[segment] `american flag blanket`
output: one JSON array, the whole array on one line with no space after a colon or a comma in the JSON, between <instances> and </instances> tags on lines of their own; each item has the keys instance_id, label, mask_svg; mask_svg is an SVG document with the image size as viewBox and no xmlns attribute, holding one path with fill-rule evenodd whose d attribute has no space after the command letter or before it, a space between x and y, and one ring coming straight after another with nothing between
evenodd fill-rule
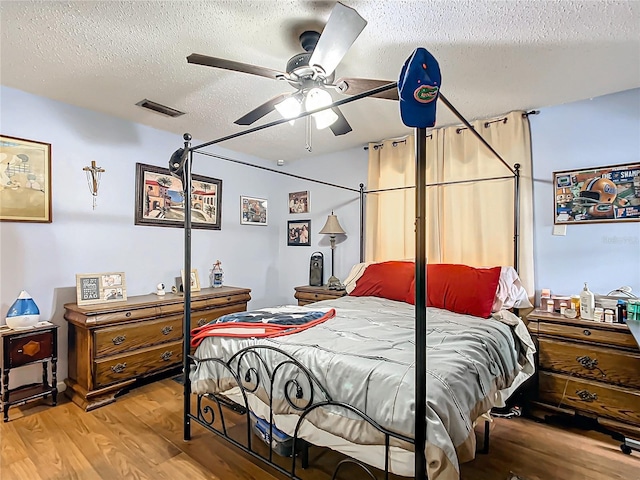
<instances>
[{"instance_id":1,"label":"american flag blanket","mask_svg":"<svg viewBox=\"0 0 640 480\"><path fill-rule=\"evenodd\" d=\"M222 316L203 326L192 329L191 334L191 346L195 348L201 343L204 338L212 336L227 337L260 338L269 338L298 333L335 317L335 309L310 310L306 308L291 306L268 308L245 312L238 312Z\"/></svg>"}]
</instances>

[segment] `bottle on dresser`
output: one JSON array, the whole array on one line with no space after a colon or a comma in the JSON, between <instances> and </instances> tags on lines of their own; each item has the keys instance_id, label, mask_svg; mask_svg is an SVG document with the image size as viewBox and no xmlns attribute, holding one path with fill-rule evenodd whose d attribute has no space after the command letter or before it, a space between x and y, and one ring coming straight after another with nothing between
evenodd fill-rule
<instances>
[{"instance_id":1,"label":"bottle on dresser","mask_svg":"<svg viewBox=\"0 0 640 480\"><path fill-rule=\"evenodd\" d=\"M585 282L584 287L580 295L580 318L588 320L594 320L595 299L594 295L588 288L587 282Z\"/></svg>"}]
</instances>

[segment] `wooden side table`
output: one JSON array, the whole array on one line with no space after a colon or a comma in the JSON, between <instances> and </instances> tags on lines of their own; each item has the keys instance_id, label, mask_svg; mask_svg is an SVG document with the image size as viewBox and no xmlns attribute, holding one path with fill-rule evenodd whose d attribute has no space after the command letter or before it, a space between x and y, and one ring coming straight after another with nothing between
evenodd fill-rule
<instances>
[{"instance_id":1,"label":"wooden side table","mask_svg":"<svg viewBox=\"0 0 640 480\"><path fill-rule=\"evenodd\" d=\"M294 296L298 301L298 306L303 306L315 302L323 300L329 300L339 298L347 294L345 290L336 290L330 289L325 286L299 286L294 288L296 292Z\"/></svg>"},{"instance_id":2,"label":"wooden side table","mask_svg":"<svg viewBox=\"0 0 640 480\"><path fill-rule=\"evenodd\" d=\"M57 332L58 326L47 322L43 322L33 329L7 330L0 332L2 339L2 380L1 384L2 394L2 408L4 416L4 422L8 422L8 411L11 406L22 405L30 401L41 398L46 398L51 394L53 406L57 405ZM42 382L24 385L11 389L9 387L9 374L12 369L42 362ZM48 376L48 362L51 362L51 385Z\"/></svg>"}]
</instances>

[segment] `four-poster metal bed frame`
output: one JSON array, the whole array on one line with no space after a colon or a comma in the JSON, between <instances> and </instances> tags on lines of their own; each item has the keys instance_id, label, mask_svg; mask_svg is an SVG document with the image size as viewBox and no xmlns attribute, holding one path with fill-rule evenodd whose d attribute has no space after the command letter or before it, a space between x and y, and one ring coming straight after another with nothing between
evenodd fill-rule
<instances>
[{"instance_id":1,"label":"four-poster metal bed frame","mask_svg":"<svg viewBox=\"0 0 640 480\"><path fill-rule=\"evenodd\" d=\"M300 455L303 469L308 465L308 444L298 438L299 429L306 416L315 409L330 406L341 408L351 412L367 422L383 435L385 440L384 477L389 478L390 440L394 438L414 445L415 459L415 479L425 480L427 475L425 451L426 443L426 421L415 421L415 439L385 429L363 412L348 404L332 400L324 387L307 368L290 355L276 348L264 345L254 345L238 351L227 361L218 358L196 359L190 355L191 293L190 283L186 282L184 290L183 346L184 422L183 427L184 441L191 440L191 420L225 439L252 456L259 459L292 479L301 479L296 474L296 457ZM514 182L514 268L518 270L519 240L519 195L520 165L516 163L512 169L441 93L437 96L443 103L511 172L511 176L426 184L426 128L415 128L416 156L416 187L398 187L416 189L415 324L415 419L426 418L426 340L427 330L426 299L426 187L511 178ZM284 118L195 146L191 146L191 134L184 134L184 147L173 154L169 162L171 173L182 178L185 198L189 198L192 187L192 166L194 152L300 179L359 193L360 207L360 261L364 261L364 199L366 193L378 193L398 188L365 191L363 183L358 190L277 170L206 152L200 152L203 148L291 121ZM291 470L286 469L273 461L273 380L284 366L295 368L307 384L296 378L286 381L283 394L288 405L300 414L293 436ZM231 375L240 389L244 405L237 406L225 398L210 394L197 395L197 413L191 413L191 387L189 375L192 362L215 362ZM252 434L250 413L247 395L256 391L262 382L256 367L242 363L248 358L257 358L269 377L265 389L269 395L269 457L258 454L251 446ZM231 407L246 416L246 446L230 436L225 423L222 406ZM377 94L397 87L397 83L393 82L317 109L301 113L293 120ZM184 271L191 271L191 202L186 200L184 222ZM347 458L336 465L332 479L334 479L345 464L357 464L372 480L377 478L368 466L358 460ZM260 354L261 350L279 355L282 360L276 365L269 365ZM214 426L215 412L211 406L203 404L203 396L214 403L220 415L220 428ZM483 453L488 450L488 422L485 422Z\"/></svg>"}]
</instances>

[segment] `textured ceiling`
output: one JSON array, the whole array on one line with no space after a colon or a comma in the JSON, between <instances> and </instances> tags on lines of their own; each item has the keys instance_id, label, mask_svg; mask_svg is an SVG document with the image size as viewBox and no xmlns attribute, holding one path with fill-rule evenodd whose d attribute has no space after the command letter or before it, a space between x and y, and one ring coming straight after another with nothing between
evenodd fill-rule
<instances>
[{"instance_id":1,"label":"textured ceiling","mask_svg":"<svg viewBox=\"0 0 640 480\"><path fill-rule=\"evenodd\" d=\"M256 76L187 64L185 57L193 52L283 70L289 57L301 51L297 38L303 30L323 27L335 2L294 0L260 1L227 0L206 2L174 1L1 2L1 81L4 85L176 133L191 132L196 139L208 141L248 128L233 125L233 121L273 96L294 90L286 83ZM586 1L344 1L369 22L336 70L336 76L397 80L402 63L418 45L430 50L441 64L443 93L469 119L489 117L517 109L539 108L640 87L640 2ZM220 144L227 148L265 158L290 160L336 151L407 133L399 118L397 102L366 98L341 107L354 131L338 138L328 130L313 131L313 153L306 152L304 122L285 124ZM173 120L134 105L145 98L188 112ZM440 104L438 125L457 123L454 117ZM274 111L255 125L279 119Z\"/></svg>"}]
</instances>

